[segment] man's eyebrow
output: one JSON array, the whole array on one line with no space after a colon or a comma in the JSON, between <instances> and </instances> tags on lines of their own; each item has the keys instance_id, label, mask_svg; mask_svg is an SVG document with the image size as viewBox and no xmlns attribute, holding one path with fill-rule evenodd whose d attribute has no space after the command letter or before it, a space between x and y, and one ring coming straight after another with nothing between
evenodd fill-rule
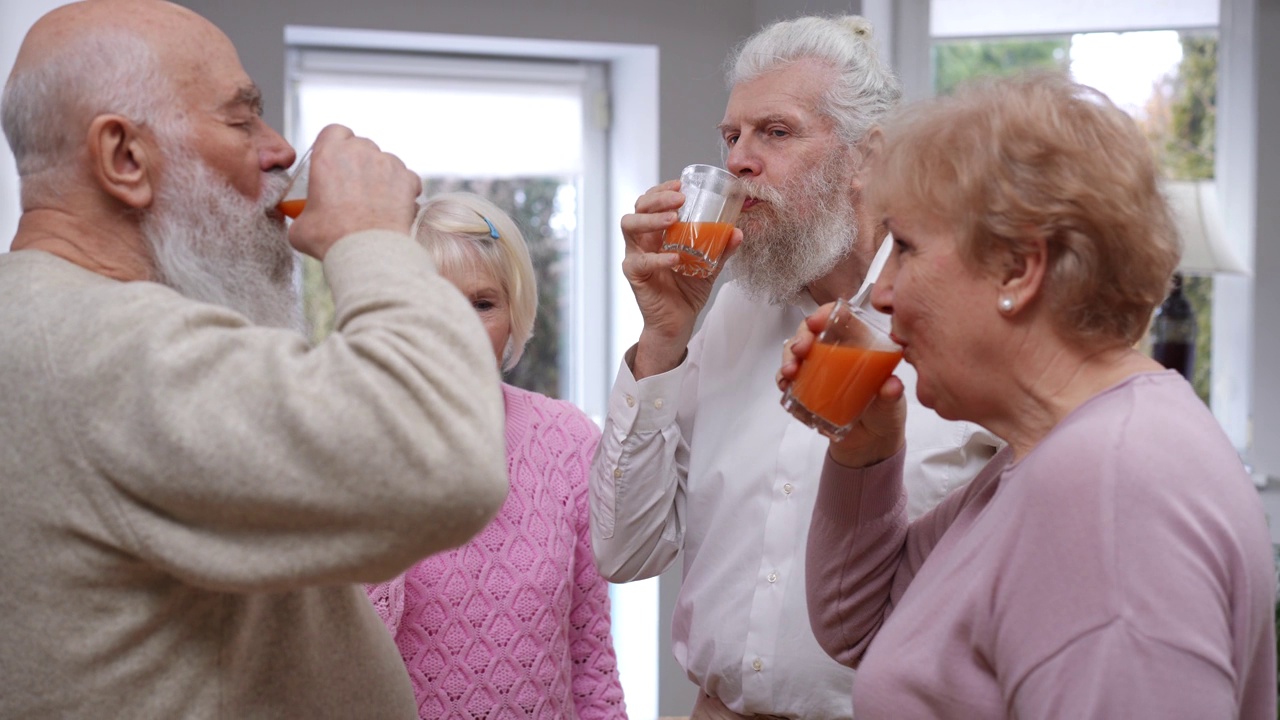
<instances>
[{"instance_id":1,"label":"man's eyebrow","mask_svg":"<svg viewBox=\"0 0 1280 720\"><path fill-rule=\"evenodd\" d=\"M791 115L779 113L775 113L748 120L745 124L761 127L777 123L792 126L796 125L797 121L795 117ZM721 123L716 126L718 130L722 135L727 132L739 130L739 123L730 124Z\"/></svg>"},{"instance_id":2,"label":"man's eyebrow","mask_svg":"<svg viewBox=\"0 0 1280 720\"><path fill-rule=\"evenodd\" d=\"M226 105L226 107L243 106L248 106L256 115L262 115L263 109L262 93L256 84L250 84L238 88L234 96Z\"/></svg>"}]
</instances>

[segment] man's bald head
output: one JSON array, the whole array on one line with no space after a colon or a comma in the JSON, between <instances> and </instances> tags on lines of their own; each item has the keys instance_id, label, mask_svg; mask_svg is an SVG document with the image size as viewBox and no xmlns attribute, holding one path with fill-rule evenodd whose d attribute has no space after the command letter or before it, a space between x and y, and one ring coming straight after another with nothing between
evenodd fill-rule
<instances>
[{"instance_id":1,"label":"man's bald head","mask_svg":"<svg viewBox=\"0 0 1280 720\"><path fill-rule=\"evenodd\" d=\"M181 132L185 109L182 102L174 102L193 79L199 77L204 54L216 49L231 49L230 41L211 23L190 10L161 0L87 0L56 8L36 22L26 36L4 90L0 119L22 178L24 207L33 194L57 193L57 188L83 172L86 133L95 116L117 114L157 134L172 137Z\"/></svg>"}]
</instances>

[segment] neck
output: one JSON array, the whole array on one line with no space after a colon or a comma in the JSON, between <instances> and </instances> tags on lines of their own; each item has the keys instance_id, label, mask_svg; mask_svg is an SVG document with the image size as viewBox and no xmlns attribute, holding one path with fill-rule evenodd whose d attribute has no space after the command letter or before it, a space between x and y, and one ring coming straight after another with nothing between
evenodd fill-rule
<instances>
[{"instance_id":1,"label":"neck","mask_svg":"<svg viewBox=\"0 0 1280 720\"><path fill-rule=\"evenodd\" d=\"M1062 341L1039 341L1021 344L1029 351L1014 355L1008 367L1013 369L1003 382L1005 388L999 393L1001 407L994 408L989 417L976 420L1008 442L1013 450L1015 459L1020 459L1030 452L1045 436L1074 410L1098 394L1134 375L1163 370L1160 365L1131 347L1121 344L1095 349L1084 349Z\"/></svg>"},{"instance_id":2,"label":"neck","mask_svg":"<svg viewBox=\"0 0 1280 720\"><path fill-rule=\"evenodd\" d=\"M37 250L49 253L93 272L122 281L148 280L154 278L153 265L137 223L123 218L91 218L79 216L60 209L41 208L25 211L19 221L18 229L12 243L12 250Z\"/></svg>"}]
</instances>

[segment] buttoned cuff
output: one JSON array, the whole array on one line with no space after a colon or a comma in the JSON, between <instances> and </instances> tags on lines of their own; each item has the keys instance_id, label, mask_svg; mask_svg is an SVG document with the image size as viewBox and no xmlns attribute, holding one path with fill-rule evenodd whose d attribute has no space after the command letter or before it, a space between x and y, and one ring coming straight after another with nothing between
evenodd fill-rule
<instances>
[{"instance_id":1,"label":"buttoned cuff","mask_svg":"<svg viewBox=\"0 0 1280 720\"><path fill-rule=\"evenodd\" d=\"M658 431L674 423L678 404L677 400L687 371L687 353L678 366L669 371L637 381L629 364L634 358L636 348L634 344L623 357L609 402L609 414L620 428L626 428L627 433L650 433Z\"/></svg>"}]
</instances>

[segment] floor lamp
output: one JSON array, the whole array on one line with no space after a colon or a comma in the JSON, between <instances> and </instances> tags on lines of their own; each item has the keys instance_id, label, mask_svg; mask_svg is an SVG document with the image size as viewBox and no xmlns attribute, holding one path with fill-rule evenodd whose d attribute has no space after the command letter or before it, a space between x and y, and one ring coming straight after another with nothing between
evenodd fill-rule
<instances>
[{"instance_id":1,"label":"floor lamp","mask_svg":"<svg viewBox=\"0 0 1280 720\"><path fill-rule=\"evenodd\" d=\"M1175 224L1183 242L1183 254L1175 275L1171 292L1155 312L1150 329L1152 357L1166 367L1177 370L1189 381L1193 379L1195 363L1196 335L1196 318L1193 308L1183 293L1183 278L1187 275L1211 275L1217 273L1246 274L1247 270L1236 258L1227 245L1214 182L1209 180L1191 181L1166 181L1163 188L1173 212Z\"/></svg>"}]
</instances>

